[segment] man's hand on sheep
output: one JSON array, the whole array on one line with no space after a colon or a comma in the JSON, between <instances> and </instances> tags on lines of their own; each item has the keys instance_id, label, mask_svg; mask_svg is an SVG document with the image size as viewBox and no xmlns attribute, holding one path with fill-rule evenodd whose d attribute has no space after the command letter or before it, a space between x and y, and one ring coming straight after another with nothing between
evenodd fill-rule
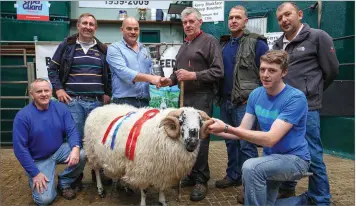
<instances>
[{"instance_id":1,"label":"man's hand on sheep","mask_svg":"<svg viewBox=\"0 0 356 206\"><path fill-rule=\"evenodd\" d=\"M212 118L211 119L213 120L208 127L208 132L211 134L213 134L219 137L230 139L239 139L238 137L228 133L228 130L231 126L218 119Z\"/></svg>"},{"instance_id":2,"label":"man's hand on sheep","mask_svg":"<svg viewBox=\"0 0 356 206\"><path fill-rule=\"evenodd\" d=\"M66 166L70 167L74 165L78 164L80 155L80 148L76 147L73 147L71 152L68 157L65 161L65 163L68 163L68 165Z\"/></svg>"},{"instance_id":3,"label":"man's hand on sheep","mask_svg":"<svg viewBox=\"0 0 356 206\"><path fill-rule=\"evenodd\" d=\"M64 89L60 89L56 91L56 95L59 101L60 101L67 104L72 100L70 96L66 93Z\"/></svg>"},{"instance_id":4,"label":"man's hand on sheep","mask_svg":"<svg viewBox=\"0 0 356 206\"><path fill-rule=\"evenodd\" d=\"M32 188L33 190L36 189L38 194L42 194L45 192L43 191L48 189L47 186L46 182L49 182L48 178L42 173L39 173L39 174L32 178L32 182L33 184Z\"/></svg>"},{"instance_id":5,"label":"man's hand on sheep","mask_svg":"<svg viewBox=\"0 0 356 206\"><path fill-rule=\"evenodd\" d=\"M105 104L109 104L111 99L111 97L105 94L103 96L103 103Z\"/></svg>"}]
</instances>

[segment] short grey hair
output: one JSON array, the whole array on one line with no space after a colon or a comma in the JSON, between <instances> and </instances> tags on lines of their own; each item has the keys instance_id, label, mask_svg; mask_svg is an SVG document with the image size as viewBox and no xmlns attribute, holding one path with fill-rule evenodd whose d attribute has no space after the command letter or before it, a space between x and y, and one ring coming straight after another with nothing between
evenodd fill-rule
<instances>
[{"instance_id":1,"label":"short grey hair","mask_svg":"<svg viewBox=\"0 0 356 206\"><path fill-rule=\"evenodd\" d=\"M50 81L44 78L38 78L36 79L30 83L29 87L28 85L28 90L30 93L33 89L35 83L40 82L47 82L52 90L52 86L50 82L48 82Z\"/></svg>"},{"instance_id":2,"label":"short grey hair","mask_svg":"<svg viewBox=\"0 0 356 206\"><path fill-rule=\"evenodd\" d=\"M197 20L201 20L202 18L201 13L196 9L192 7L187 7L181 12L181 16L182 18L187 15L194 14L197 19Z\"/></svg>"},{"instance_id":3,"label":"short grey hair","mask_svg":"<svg viewBox=\"0 0 356 206\"><path fill-rule=\"evenodd\" d=\"M230 11L233 9L240 10L244 11L244 13L247 19L248 17L248 13L245 7L241 6L242 5L239 5L232 7Z\"/></svg>"}]
</instances>

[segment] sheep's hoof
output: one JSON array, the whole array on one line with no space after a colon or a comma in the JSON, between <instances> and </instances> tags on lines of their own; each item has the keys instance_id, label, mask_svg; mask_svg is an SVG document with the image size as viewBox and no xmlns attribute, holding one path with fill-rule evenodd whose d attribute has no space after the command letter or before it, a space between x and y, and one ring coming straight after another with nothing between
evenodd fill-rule
<instances>
[{"instance_id":1,"label":"sheep's hoof","mask_svg":"<svg viewBox=\"0 0 356 206\"><path fill-rule=\"evenodd\" d=\"M158 202L158 205L167 206L168 206L167 202L161 203L163 202Z\"/></svg>"},{"instance_id":2,"label":"sheep's hoof","mask_svg":"<svg viewBox=\"0 0 356 206\"><path fill-rule=\"evenodd\" d=\"M104 198L106 195L105 190L101 189L103 190L98 190L98 195L102 198Z\"/></svg>"}]
</instances>

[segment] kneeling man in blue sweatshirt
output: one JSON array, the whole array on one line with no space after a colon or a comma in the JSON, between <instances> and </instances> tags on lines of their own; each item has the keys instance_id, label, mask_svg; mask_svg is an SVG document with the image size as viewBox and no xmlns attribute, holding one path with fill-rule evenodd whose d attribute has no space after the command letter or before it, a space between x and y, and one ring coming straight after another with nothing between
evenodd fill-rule
<instances>
[{"instance_id":1,"label":"kneeling man in blue sweatshirt","mask_svg":"<svg viewBox=\"0 0 356 206\"><path fill-rule=\"evenodd\" d=\"M14 120L13 127L13 144L14 152L29 178L29 183L32 190L32 195L35 203L39 205L44 205L51 204L57 195L57 190L67 199L74 199L76 195L72 187L76 187L75 182L84 169L85 163L85 155L84 150L81 150L82 146L81 139L70 112L65 104L51 100L52 94L52 89L50 83L44 79L36 79L29 85L29 93L33 101L18 112ZM63 172L58 175L58 185L56 190L55 185L55 169L57 164L68 164Z\"/></svg>"}]
</instances>

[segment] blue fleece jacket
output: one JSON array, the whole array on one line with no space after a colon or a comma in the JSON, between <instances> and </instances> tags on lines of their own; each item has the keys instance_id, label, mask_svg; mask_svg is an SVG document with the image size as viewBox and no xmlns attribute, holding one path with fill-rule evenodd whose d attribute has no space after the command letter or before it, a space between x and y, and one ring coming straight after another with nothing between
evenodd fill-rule
<instances>
[{"instance_id":1,"label":"blue fleece jacket","mask_svg":"<svg viewBox=\"0 0 356 206\"><path fill-rule=\"evenodd\" d=\"M38 110L34 103L30 103L18 112L14 120L13 127L13 146L15 155L25 170L33 177L40 173L34 162L34 161L46 159L55 153L63 143L67 140L71 148L77 145L81 146L81 140L70 112L65 104L51 100L47 110Z\"/></svg>"}]
</instances>

